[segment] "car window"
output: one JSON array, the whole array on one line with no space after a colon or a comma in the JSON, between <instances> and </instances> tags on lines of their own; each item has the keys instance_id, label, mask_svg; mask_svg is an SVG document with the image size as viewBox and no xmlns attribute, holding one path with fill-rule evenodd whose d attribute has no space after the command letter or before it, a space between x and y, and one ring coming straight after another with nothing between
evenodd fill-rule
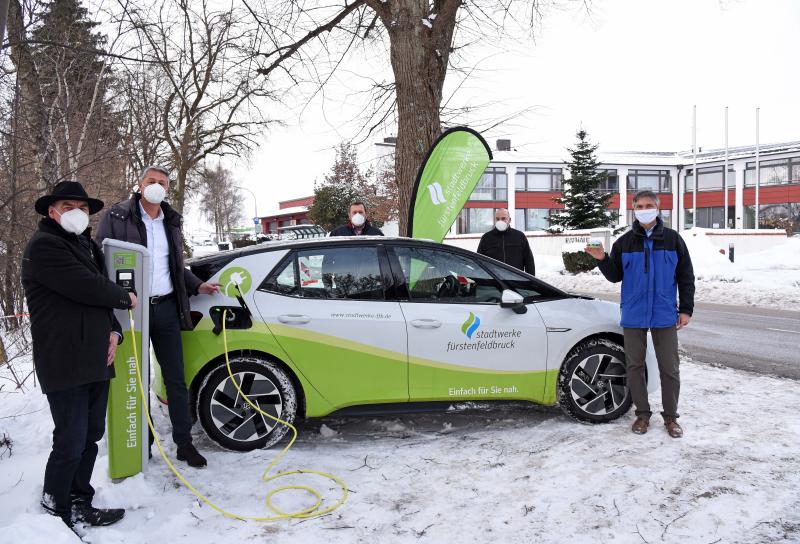
<instances>
[{"instance_id":1,"label":"car window","mask_svg":"<svg viewBox=\"0 0 800 544\"><path fill-rule=\"evenodd\" d=\"M537 286L534 281L524 275L493 263L486 263L486 265L495 276L509 288L515 291L525 298L536 298L542 295L541 290Z\"/></svg>"},{"instance_id":2,"label":"car window","mask_svg":"<svg viewBox=\"0 0 800 544\"><path fill-rule=\"evenodd\" d=\"M268 291L286 295L294 295L298 294L299 288L295 271L296 258L292 258L283 262L283 264L266 279L260 288Z\"/></svg>"},{"instance_id":3,"label":"car window","mask_svg":"<svg viewBox=\"0 0 800 544\"><path fill-rule=\"evenodd\" d=\"M333 299L382 300L384 296L384 287L380 271L377 248L373 247L319 248L295 252L292 258L269 276L263 286L264 290L306 298Z\"/></svg>"},{"instance_id":4,"label":"car window","mask_svg":"<svg viewBox=\"0 0 800 544\"><path fill-rule=\"evenodd\" d=\"M475 260L451 252L427 248L409 247L395 247L394 251L399 261L401 269L408 287L411 300L416 301L474 303L498 303L501 299L501 289L499 283Z\"/></svg>"}]
</instances>

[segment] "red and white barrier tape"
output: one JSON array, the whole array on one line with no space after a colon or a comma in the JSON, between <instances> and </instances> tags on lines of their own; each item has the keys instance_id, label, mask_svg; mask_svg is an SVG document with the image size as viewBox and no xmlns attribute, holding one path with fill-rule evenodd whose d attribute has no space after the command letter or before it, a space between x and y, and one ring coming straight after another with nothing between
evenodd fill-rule
<instances>
[{"instance_id":1,"label":"red and white barrier tape","mask_svg":"<svg viewBox=\"0 0 800 544\"><path fill-rule=\"evenodd\" d=\"M30 317L30 314L25 313L23 314L17 314L2 316L0 316L0 320L5 319L11 319L25 317Z\"/></svg>"}]
</instances>

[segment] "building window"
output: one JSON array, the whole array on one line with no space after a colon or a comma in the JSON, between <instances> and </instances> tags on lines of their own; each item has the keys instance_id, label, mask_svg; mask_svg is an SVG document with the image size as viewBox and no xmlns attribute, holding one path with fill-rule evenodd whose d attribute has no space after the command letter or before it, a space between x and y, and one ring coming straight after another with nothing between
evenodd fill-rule
<instances>
[{"instance_id":1,"label":"building window","mask_svg":"<svg viewBox=\"0 0 800 544\"><path fill-rule=\"evenodd\" d=\"M598 173L606 174L605 180L599 184L598 189L601 192L618 192L619 188L617 170L615 169L598 169Z\"/></svg>"},{"instance_id":2,"label":"building window","mask_svg":"<svg viewBox=\"0 0 800 544\"><path fill-rule=\"evenodd\" d=\"M721 229L725 228L724 221L724 206L718 207L711 207L697 208L697 212L696 216L697 220L695 225L693 215L690 210L686 210L685 219L685 229L696 227L714 229ZM728 211L728 228L735 228L735 206L729 206Z\"/></svg>"},{"instance_id":3,"label":"building window","mask_svg":"<svg viewBox=\"0 0 800 544\"><path fill-rule=\"evenodd\" d=\"M759 161L760 173L760 185L770 185L792 183L800 183L800 157L791 157L786 159L766 160ZM747 162L745 172L745 186L755 187L755 178L756 162Z\"/></svg>"},{"instance_id":4,"label":"building window","mask_svg":"<svg viewBox=\"0 0 800 544\"><path fill-rule=\"evenodd\" d=\"M562 168L540 168L518 167L515 176L515 187L517 191L560 191L562 187Z\"/></svg>"},{"instance_id":5,"label":"building window","mask_svg":"<svg viewBox=\"0 0 800 544\"><path fill-rule=\"evenodd\" d=\"M457 234L483 233L488 231L493 228L495 221L494 219L496 210L492 208L463 208L457 219Z\"/></svg>"},{"instance_id":6,"label":"building window","mask_svg":"<svg viewBox=\"0 0 800 544\"><path fill-rule=\"evenodd\" d=\"M800 203L788 203L784 204L761 204L759 207L759 228L768 229L786 229L788 234L796 234L800 233ZM744 228L755 228L755 205L745 206Z\"/></svg>"},{"instance_id":7,"label":"building window","mask_svg":"<svg viewBox=\"0 0 800 544\"><path fill-rule=\"evenodd\" d=\"M491 167L486 169L471 196L469 200L478 201L507 201L507 175L504 167Z\"/></svg>"},{"instance_id":8,"label":"building window","mask_svg":"<svg viewBox=\"0 0 800 544\"><path fill-rule=\"evenodd\" d=\"M629 191L636 192L645 190L649 190L658 193L671 193L671 178L669 170L639 170L635 169L629 171L627 179L627 187Z\"/></svg>"},{"instance_id":9,"label":"building window","mask_svg":"<svg viewBox=\"0 0 800 544\"><path fill-rule=\"evenodd\" d=\"M532 208L519 208L515 210L514 226L518 229L524 231L545 230L551 226L548 220L550 214L560 210Z\"/></svg>"},{"instance_id":10,"label":"building window","mask_svg":"<svg viewBox=\"0 0 800 544\"><path fill-rule=\"evenodd\" d=\"M665 209L660 209L660 215L663 221L665 227L672 227L671 218L671 210ZM633 225L635 218L634 210L630 209L627 212L627 222L628 226Z\"/></svg>"},{"instance_id":11,"label":"building window","mask_svg":"<svg viewBox=\"0 0 800 544\"><path fill-rule=\"evenodd\" d=\"M714 166L716 167L698 168L698 174L699 178L698 187L698 191L715 190L722 190L724 182L723 177L724 166ZM688 169L686 174L685 183L685 191L688 192L694 191L694 182L693 169ZM727 184L729 190L735 187L735 172L732 166L729 166Z\"/></svg>"}]
</instances>

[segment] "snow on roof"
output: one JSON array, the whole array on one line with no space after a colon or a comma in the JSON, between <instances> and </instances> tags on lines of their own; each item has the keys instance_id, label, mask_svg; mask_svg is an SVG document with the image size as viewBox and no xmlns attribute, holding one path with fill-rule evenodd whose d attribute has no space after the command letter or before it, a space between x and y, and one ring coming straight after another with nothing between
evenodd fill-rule
<instances>
[{"instance_id":1,"label":"snow on roof","mask_svg":"<svg viewBox=\"0 0 800 544\"><path fill-rule=\"evenodd\" d=\"M276 217L301 213L307 212L309 208L306 206L297 206L295 207L285 208L266 213L261 217Z\"/></svg>"},{"instance_id":2,"label":"snow on roof","mask_svg":"<svg viewBox=\"0 0 800 544\"><path fill-rule=\"evenodd\" d=\"M693 159L691 150L674 152L670 151L598 151L597 157L600 162L605 165L673 166L690 164ZM519 164L529 163L545 166L562 166L569 156L565 149L564 155L537 155L521 153L516 151L494 151L492 164L512 163ZM760 156L800 151L800 141L765 144L759 145ZM730 160L755 156L755 145L728 147L728 156ZM697 153L697 163L703 163L712 162L724 159L725 149L711 149Z\"/></svg>"}]
</instances>

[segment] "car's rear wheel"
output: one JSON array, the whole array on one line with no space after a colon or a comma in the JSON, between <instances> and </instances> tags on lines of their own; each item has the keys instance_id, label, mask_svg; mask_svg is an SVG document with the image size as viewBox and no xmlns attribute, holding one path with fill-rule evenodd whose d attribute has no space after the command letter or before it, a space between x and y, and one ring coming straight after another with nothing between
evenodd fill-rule
<instances>
[{"instance_id":1,"label":"car's rear wheel","mask_svg":"<svg viewBox=\"0 0 800 544\"><path fill-rule=\"evenodd\" d=\"M288 427L256 411L238 392L224 363L212 370L203 380L198 393L198 414L200 422L208 436L223 447L233 450L242 451L271 447L283 438L288 431ZM288 423L294 423L297 412L297 395L291 379L279 365L271 361L251 356L237 356L230 359L231 371L239 387L255 405L265 412Z\"/></svg>"},{"instance_id":2,"label":"car's rear wheel","mask_svg":"<svg viewBox=\"0 0 800 544\"><path fill-rule=\"evenodd\" d=\"M563 411L571 417L583 422L596 423L611 421L620 417L629 410L632 402L627 380L625 357L623 347L606 339L593 339L580 344L571 351L562 366L559 378L559 403Z\"/></svg>"}]
</instances>

